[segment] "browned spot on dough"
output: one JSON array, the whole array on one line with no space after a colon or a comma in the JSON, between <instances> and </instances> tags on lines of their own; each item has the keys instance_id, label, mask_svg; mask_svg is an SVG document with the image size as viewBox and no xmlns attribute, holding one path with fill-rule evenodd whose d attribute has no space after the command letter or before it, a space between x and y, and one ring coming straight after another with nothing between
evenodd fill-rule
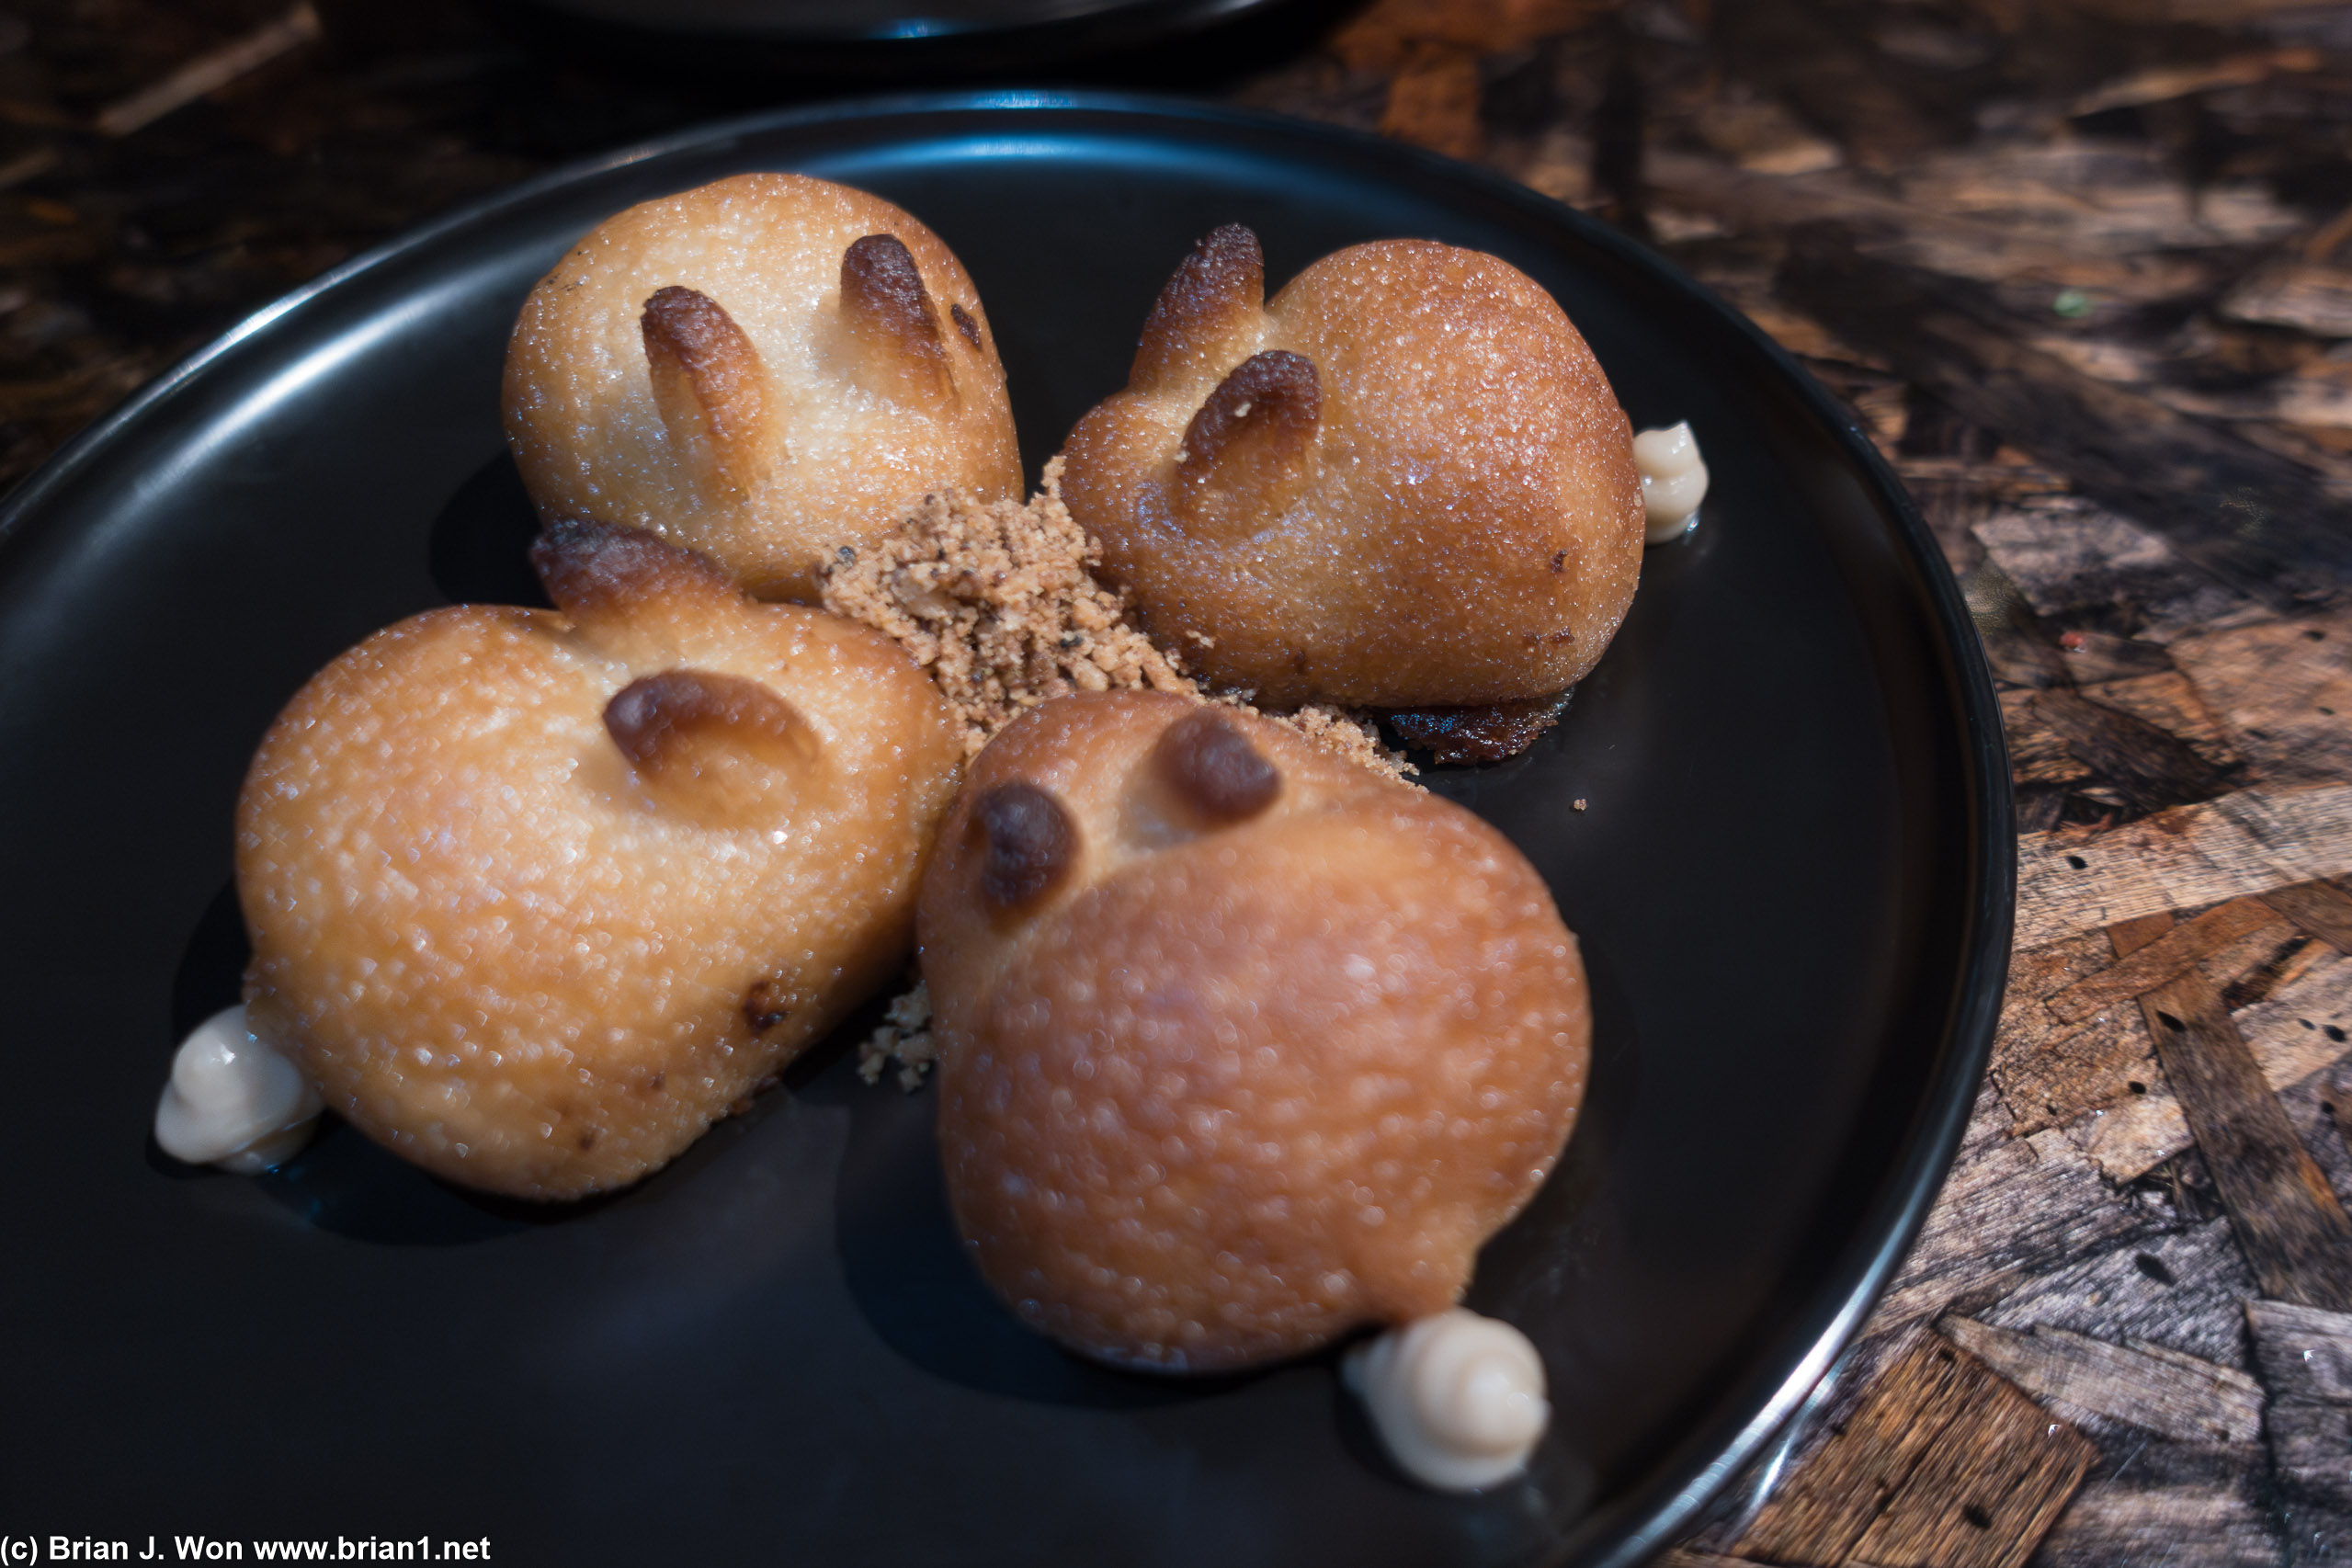
<instances>
[{"instance_id":1,"label":"browned spot on dough","mask_svg":"<svg viewBox=\"0 0 2352 1568\"><path fill-rule=\"evenodd\" d=\"M1550 561L1550 570L1556 574L1564 573L1566 553L1564 550L1553 553Z\"/></svg>"},{"instance_id":2,"label":"browned spot on dough","mask_svg":"<svg viewBox=\"0 0 2352 1568\"><path fill-rule=\"evenodd\" d=\"M763 980L754 984L747 992L741 1010L753 1033L761 1034L785 1021L790 1017L793 997L773 981Z\"/></svg>"},{"instance_id":3,"label":"browned spot on dough","mask_svg":"<svg viewBox=\"0 0 2352 1568\"><path fill-rule=\"evenodd\" d=\"M1164 732L1152 755L1155 767L1181 799L1213 823L1233 823L1253 816L1268 807L1281 791L1281 774L1234 725L1211 707L1201 707L1178 719Z\"/></svg>"},{"instance_id":4,"label":"browned spot on dough","mask_svg":"<svg viewBox=\"0 0 2352 1568\"><path fill-rule=\"evenodd\" d=\"M769 819L809 789L822 789L823 753L816 733L787 699L762 683L718 672L681 667L640 677L611 697L603 712L607 731L648 792L665 807L707 825L743 825Z\"/></svg>"},{"instance_id":5,"label":"browned spot on dough","mask_svg":"<svg viewBox=\"0 0 2352 1568\"><path fill-rule=\"evenodd\" d=\"M767 420L767 383L757 352L744 331L716 301L692 289L670 285L646 300L640 324L654 400L664 426L683 452L700 454L692 460L713 463L722 485L739 492L754 483Z\"/></svg>"},{"instance_id":6,"label":"browned spot on dough","mask_svg":"<svg viewBox=\"0 0 2352 1568\"><path fill-rule=\"evenodd\" d=\"M603 714L608 731L631 763L642 768L662 767L687 736L702 731L733 731L751 744L755 737L778 742L790 749L806 727L786 700L762 683L717 672L677 667L634 680L609 699Z\"/></svg>"},{"instance_id":7,"label":"browned spot on dough","mask_svg":"<svg viewBox=\"0 0 2352 1568\"><path fill-rule=\"evenodd\" d=\"M841 271L845 308L862 317L884 319L911 335L936 340L936 327L928 308L928 296L917 266L904 244L892 234L880 233L861 237L845 249Z\"/></svg>"},{"instance_id":8,"label":"browned spot on dough","mask_svg":"<svg viewBox=\"0 0 2352 1568\"><path fill-rule=\"evenodd\" d=\"M1250 531L1278 516L1292 502L1309 472L1309 449L1320 424L1321 386L1313 362L1291 351L1276 349L1255 354L1230 372L1193 415L1179 449L1175 500L1187 528L1227 536Z\"/></svg>"},{"instance_id":9,"label":"browned spot on dough","mask_svg":"<svg viewBox=\"0 0 2352 1568\"><path fill-rule=\"evenodd\" d=\"M583 1130L576 1137L576 1146L583 1153L587 1153L593 1149L600 1138L600 1130L592 1127Z\"/></svg>"},{"instance_id":10,"label":"browned spot on dough","mask_svg":"<svg viewBox=\"0 0 2352 1568\"><path fill-rule=\"evenodd\" d=\"M578 517L563 517L550 523L530 549L530 560L553 602L576 619L592 620L626 608L631 602L657 594L685 590L740 598L734 580L708 558L664 540L649 532Z\"/></svg>"},{"instance_id":11,"label":"browned spot on dough","mask_svg":"<svg viewBox=\"0 0 2352 1568\"><path fill-rule=\"evenodd\" d=\"M983 335L976 319L960 303L951 303L949 312L952 323L974 349L983 347Z\"/></svg>"},{"instance_id":12,"label":"browned spot on dough","mask_svg":"<svg viewBox=\"0 0 2352 1568\"><path fill-rule=\"evenodd\" d=\"M846 249L840 272L841 311L863 359L861 382L895 401L926 403L953 398L950 372L931 300L912 254L896 236L883 233L863 236Z\"/></svg>"},{"instance_id":13,"label":"browned spot on dough","mask_svg":"<svg viewBox=\"0 0 2352 1568\"><path fill-rule=\"evenodd\" d=\"M975 805L971 823L984 837L986 855L981 879L983 896L1000 910L1015 910L1034 903L1066 878L1078 850L1076 830L1067 812L1052 795L1032 784L1018 780L994 786Z\"/></svg>"}]
</instances>

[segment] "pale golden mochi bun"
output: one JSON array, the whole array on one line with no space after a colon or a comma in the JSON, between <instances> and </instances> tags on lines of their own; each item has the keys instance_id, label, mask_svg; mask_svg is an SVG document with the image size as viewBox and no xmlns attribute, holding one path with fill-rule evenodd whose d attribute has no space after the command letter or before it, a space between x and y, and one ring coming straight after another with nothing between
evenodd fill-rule
<instances>
[{"instance_id":1,"label":"pale golden mochi bun","mask_svg":"<svg viewBox=\"0 0 2352 1568\"><path fill-rule=\"evenodd\" d=\"M569 1199L629 1184L670 1160L895 973L908 955L918 879L954 787L962 748L945 702L907 657L879 633L819 610L753 604L715 565L641 532L565 522L543 538L533 557L561 612L487 606L437 609L379 632L312 677L264 738L238 804L237 885L255 950L244 988L256 1032L294 1052L333 1110L434 1174L474 1187L531 1199Z\"/></svg>"},{"instance_id":2,"label":"pale golden mochi bun","mask_svg":"<svg viewBox=\"0 0 2352 1568\"><path fill-rule=\"evenodd\" d=\"M817 600L816 568L836 550L886 531L923 493L952 485L985 500L1018 499L1023 478L1002 365L976 290L954 256L926 227L889 201L806 176L748 173L627 210L584 237L528 297L510 340L503 386L507 435L526 486L545 519L579 514L649 529L711 556L761 597Z\"/></svg>"},{"instance_id":3,"label":"pale golden mochi bun","mask_svg":"<svg viewBox=\"0 0 2352 1568\"><path fill-rule=\"evenodd\" d=\"M953 1214L980 1271L1027 1323L1077 1351L1121 1366L1194 1372L1238 1368L1310 1351L1360 1324L1416 1319L1459 1301L1482 1244L1520 1210L1557 1161L1582 1098L1589 1052L1589 1010L1580 954L1537 872L1498 833L1461 809L1332 756L1282 725L1166 694L1068 697L1022 716L976 757L922 889L918 932L940 1050L939 1137Z\"/></svg>"},{"instance_id":4,"label":"pale golden mochi bun","mask_svg":"<svg viewBox=\"0 0 2352 1568\"><path fill-rule=\"evenodd\" d=\"M1628 420L1585 343L1545 290L1499 257L1434 243L1398 240L1353 246L1317 261L1267 302L1259 243L1248 229L1230 224L1205 238L1165 286L1146 324L1126 390L1093 409L1068 437L1062 487L1070 513L1103 547L1108 573L1133 593L1154 637L1218 685L1253 688L1260 704L1285 708L1313 700L1386 708L1498 704L1556 695L1589 672L1621 620L1638 583L1645 516Z\"/></svg>"}]
</instances>

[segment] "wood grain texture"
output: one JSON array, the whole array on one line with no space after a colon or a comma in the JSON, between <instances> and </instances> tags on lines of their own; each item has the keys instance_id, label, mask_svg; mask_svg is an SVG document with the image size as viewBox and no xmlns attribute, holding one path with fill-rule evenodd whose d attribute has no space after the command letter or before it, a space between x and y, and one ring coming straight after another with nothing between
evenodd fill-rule
<instances>
[{"instance_id":1,"label":"wood grain texture","mask_svg":"<svg viewBox=\"0 0 2352 1568\"><path fill-rule=\"evenodd\" d=\"M2273 1393L2268 1429L2272 1456L2281 1481L2322 1505L2352 1511L2352 1314L2290 1303L2260 1301L2247 1303L2246 1317L2257 1360Z\"/></svg>"},{"instance_id":2,"label":"wood grain texture","mask_svg":"<svg viewBox=\"0 0 2352 1568\"><path fill-rule=\"evenodd\" d=\"M1735 1554L1772 1562L1835 1565L1864 1562L1880 1568L2011 1568L2025 1562L2094 1461L2096 1450L2071 1426L2051 1417L1973 1357L1931 1335L1882 1374L1854 1415L1766 1508L1733 1549Z\"/></svg>"},{"instance_id":3,"label":"wood grain texture","mask_svg":"<svg viewBox=\"0 0 2352 1568\"><path fill-rule=\"evenodd\" d=\"M2331 945L2340 953L2352 954L2352 894L2326 881L2315 881L2290 885L2267 892L2264 902L2310 934Z\"/></svg>"},{"instance_id":4,"label":"wood grain texture","mask_svg":"<svg viewBox=\"0 0 2352 1568\"><path fill-rule=\"evenodd\" d=\"M2266 1449L2262 1446L2225 1447L2134 1439L2112 1456L2111 1470L2088 1481L2032 1559L2037 1568L2275 1568L2282 1560Z\"/></svg>"},{"instance_id":5,"label":"wood grain texture","mask_svg":"<svg viewBox=\"0 0 2352 1568\"><path fill-rule=\"evenodd\" d=\"M2028 450L2070 473L2085 492L2160 529L2188 558L2228 585L2282 610L2302 601L2332 599L2352 584L2352 533L2340 525L2343 505L2317 472L2278 460L2232 430L2183 415L2140 392L2094 378L2028 342L2017 321L1985 295L1903 263L1870 254L1869 231L1833 222L1793 231L1777 286L1780 295L1824 322L1841 336L1873 348L1911 379L1977 422L2005 431Z\"/></svg>"},{"instance_id":6,"label":"wood grain texture","mask_svg":"<svg viewBox=\"0 0 2352 1568\"><path fill-rule=\"evenodd\" d=\"M2070 1122L2085 1113L2135 1093L2145 1096L2152 1082L2153 1047L2134 1008L2116 1008L2076 1024L2060 1020L2047 1004L2052 994L2068 994L2110 969L2116 961L2112 943L2102 934L2091 934L2015 953L1994 1045L1991 1074L2013 1118L2012 1133L2022 1136Z\"/></svg>"},{"instance_id":7,"label":"wood grain texture","mask_svg":"<svg viewBox=\"0 0 2352 1568\"><path fill-rule=\"evenodd\" d=\"M2133 917L2198 907L2280 886L2352 873L2352 783L2276 789L2258 786L2108 830L2061 829L2022 836L2018 855L2017 942L2032 948Z\"/></svg>"},{"instance_id":8,"label":"wood grain texture","mask_svg":"<svg viewBox=\"0 0 2352 1568\"><path fill-rule=\"evenodd\" d=\"M2301 1304L2352 1311L2352 1221L2308 1153L2211 983L2192 972L2145 994L2140 1002L2160 1060L2254 1271L2267 1294Z\"/></svg>"},{"instance_id":9,"label":"wood grain texture","mask_svg":"<svg viewBox=\"0 0 2352 1568\"><path fill-rule=\"evenodd\" d=\"M2110 676L2108 670L2133 668L2129 659L2158 653L2150 643L2111 640L2096 655L2090 652L2094 645L2088 634L2075 632L2071 644L2060 643L2069 672L2085 699L2140 718L2186 744L2200 757L2226 775L2241 763L2223 727L2193 682L2176 669Z\"/></svg>"},{"instance_id":10,"label":"wood grain texture","mask_svg":"<svg viewBox=\"0 0 2352 1568\"><path fill-rule=\"evenodd\" d=\"M2277 924L2278 916L2269 906L2254 898L2239 898L2176 925L2154 940L2134 949L2115 963L2048 997L2043 1005L2061 1021L2076 1024L2137 998L2177 978L2242 937Z\"/></svg>"},{"instance_id":11,"label":"wood grain texture","mask_svg":"<svg viewBox=\"0 0 2352 1568\"><path fill-rule=\"evenodd\" d=\"M2143 645L2159 645L2184 635L2266 617L2259 601L2214 579L2158 532L2087 497L2070 494L2030 497L1994 509L1971 529L1990 561L2013 585L2036 617L2065 623L2105 620L2127 625Z\"/></svg>"},{"instance_id":12,"label":"wood grain texture","mask_svg":"<svg viewBox=\"0 0 2352 1568\"><path fill-rule=\"evenodd\" d=\"M2277 913L2272 901L2301 898L2313 909L2331 912L2341 891L2323 882L2316 896L2277 890L2262 898L2234 900L2176 925L2170 913L2119 924L2108 937L2079 937L2017 954L1994 1048L1992 1075L2022 1135L2059 1126L2110 1180L2132 1180L2193 1142L2139 1008L2122 1005L2157 983L2194 969L2216 987L2272 1090L2284 1094L2345 1057L2352 1017L2352 961Z\"/></svg>"},{"instance_id":13,"label":"wood grain texture","mask_svg":"<svg viewBox=\"0 0 2352 1568\"><path fill-rule=\"evenodd\" d=\"M1993 1326L2022 1331L2062 1329L2134 1346L2157 1346L2240 1371L2249 1369L2242 1304L2257 1290L2223 1216L2142 1235L2101 1253L2060 1264L2018 1286L1975 1315Z\"/></svg>"},{"instance_id":14,"label":"wood grain texture","mask_svg":"<svg viewBox=\"0 0 2352 1568\"><path fill-rule=\"evenodd\" d=\"M2276 782L2335 780L2352 777L2352 618L2334 615L2297 618L2181 638L2170 649L2181 669L2220 717L2236 751L2267 779Z\"/></svg>"},{"instance_id":15,"label":"wood grain texture","mask_svg":"<svg viewBox=\"0 0 2352 1568\"><path fill-rule=\"evenodd\" d=\"M2153 1345L2116 1345L2062 1329L2039 1328L2028 1334L1998 1328L1964 1317L1947 1317L1937 1324L1938 1331L2034 1397L2066 1415L2070 1406L2183 1441L2247 1445L2258 1439L2265 1398L2262 1382L2244 1372Z\"/></svg>"},{"instance_id":16,"label":"wood grain texture","mask_svg":"<svg viewBox=\"0 0 2352 1568\"><path fill-rule=\"evenodd\" d=\"M1871 1321L1870 1332L1882 1336L1941 1313L1958 1301L1998 1296L2060 1260L2092 1256L2148 1228L2148 1216L2101 1176L2096 1165L2060 1129L2014 1137L2009 1115L1989 1085L1981 1096L1953 1171L1907 1262Z\"/></svg>"},{"instance_id":17,"label":"wood grain texture","mask_svg":"<svg viewBox=\"0 0 2352 1568\"><path fill-rule=\"evenodd\" d=\"M2285 1094L2345 1059L2348 1047L2341 1037L2352 1025L2352 961L2328 954L2309 965L2289 964L2262 1000L2232 1011L2233 1019L2273 1093ZM2132 1180L2193 1145L2189 1130L2142 1022L2135 1017L2130 1024L2133 1040L2147 1043L2146 1055L2110 1070L2107 1078L2074 1085L2078 1097L2088 1098L2100 1087L2111 1086L2115 1071L2129 1074L2124 1089L2064 1124L2065 1136L2112 1181ZM2232 989L2219 981L2227 1006Z\"/></svg>"}]
</instances>

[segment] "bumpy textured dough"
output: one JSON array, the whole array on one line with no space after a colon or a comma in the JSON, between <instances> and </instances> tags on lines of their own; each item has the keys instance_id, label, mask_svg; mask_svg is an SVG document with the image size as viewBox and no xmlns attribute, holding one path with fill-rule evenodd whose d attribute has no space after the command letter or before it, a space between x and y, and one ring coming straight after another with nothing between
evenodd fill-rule
<instances>
[{"instance_id":1,"label":"bumpy textured dough","mask_svg":"<svg viewBox=\"0 0 2352 1568\"><path fill-rule=\"evenodd\" d=\"M1340 759L1275 722L1159 693L1064 698L1017 720L976 758L922 890L918 930L940 1054L942 1153L955 1219L983 1274L1029 1324L1093 1358L1171 1371L1229 1369L1301 1353L1366 1322L1407 1322L1452 1306L1467 1285L1477 1248L1521 1208L1556 1162L1581 1101L1589 1051L1589 1009L1579 952L1537 873L1498 833L1461 809Z\"/></svg>"},{"instance_id":2,"label":"bumpy textured dough","mask_svg":"<svg viewBox=\"0 0 2352 1568\"><path fill-rule=\"evenodd\" d=\"M1021 471L1002 366L976 290L958 260L927 228L889 201L801 175L746 174L625 210L584 237L528 297L510 340L503 391L507 434L525 483L545 518L581 514L653 530L717 559L761 597L815 601L817 566L838 547L880 534L922 493L951 484L987 500L1019 498Z\"/></svg>"},{"instance_id":3,"label":"bumpy textured dough","mask_svg":"<svg viewBox=\"0 0 2352 1568\"><path fill-rule=\"evenodd\" d=\"M332 1108L396 1152L454 1182L530 1199L567 1199L628 1183L665 1163L891 976L907 955L919 875L953 789L962 746L945 703L903 653L878 633L815 609L753 604L716 566L641 532L565 522L544 536L534 556L560 611L472 606L428 612L376 634L312 677L266 735L244 784L238 811L237 885L255 950L244 985L252 1029L297 1056Z\"/></svg>"},{"instance_id":4,"label":"bumpy textured dough","mask_svg":"<svg viewBox=\"0 0 2352 1568\"><path fill-rule=\"evenodd\" d=\"M1394 709L1514 702L1561 692L1592 668L1622 619L1637 584L1645 517L1628 421L1588 347L1551 296L1524 274L1494 256L1422 241L1355 245L1317 261L1266 302L1258 242L1236 224L1206 237L1167 284L1146 324L1127 389L1092 410L1067 440L1062 493L1073 515L1103 546L1107 571L1132 592L1154 636L1219 684L1254 688L1260 704L1288 708L1312 699Z\"/></svg>"}]
</instances>

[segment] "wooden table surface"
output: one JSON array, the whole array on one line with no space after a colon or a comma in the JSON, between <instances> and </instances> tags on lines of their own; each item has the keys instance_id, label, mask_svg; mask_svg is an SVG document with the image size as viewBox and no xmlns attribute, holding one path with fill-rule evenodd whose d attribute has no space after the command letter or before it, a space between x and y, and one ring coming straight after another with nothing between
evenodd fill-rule
<instances>
[{"instance_id":1,"label":"wooden table surface","mask_svg":"<svg viewBox=\"0 0 2352 1568\"><path fill-rule=\"evenodd\" d=\"M2212 0L1386 0L1352 12L1315 0L1206 47L1090 70L1372 130L1487 164L1648 240L1751 314L1843 396L1912 485L1962 585L2003 692L2022 826L2017 949L1998 1044L1960 1159L1906 1267L1756 1507L1754 1484L1670 1561L1705 1565L2255 1564L2352 1562L2352 6ZM12 483L144 381L270 297L437 211L581 154L807 89L654 74L565 52L565 39L465 0L391 6L269 0L17 0L0 17L0 485Z\"/></svg>"}]
</instances>

